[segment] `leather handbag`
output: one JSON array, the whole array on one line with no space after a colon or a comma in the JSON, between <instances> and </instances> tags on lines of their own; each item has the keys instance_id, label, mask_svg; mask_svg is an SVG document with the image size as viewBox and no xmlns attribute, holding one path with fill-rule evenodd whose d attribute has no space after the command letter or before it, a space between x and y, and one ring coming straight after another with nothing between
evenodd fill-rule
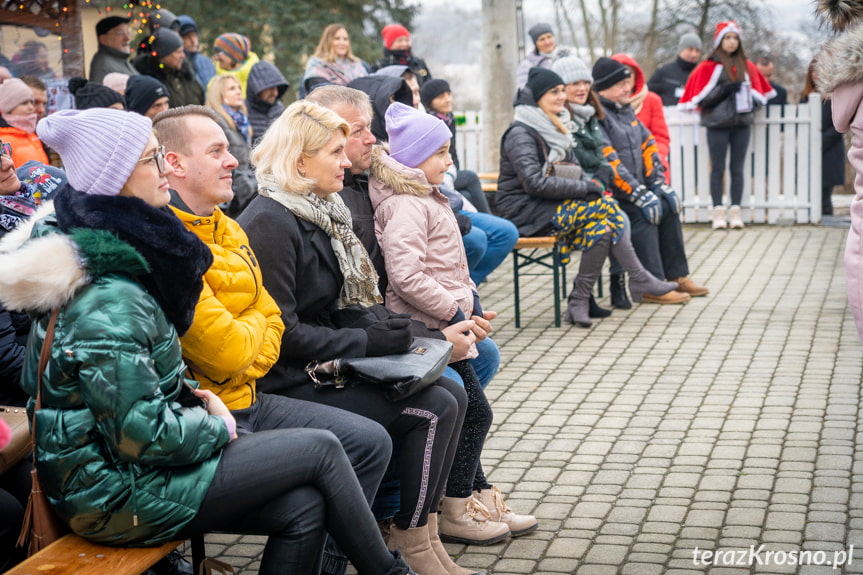
<instances>
[{"instance_id":1,"label":"leather handbag","mask_svg":"<svg viewBox=\"0 0 863 575\"><path fill-rule=\"evenodd\" d=\"M560 161L549 164L547 171L546 176L551 176L575 180L581 180L583 176L584 172L582 167L576 163Z\"/></svg>"},{"instance_id":2,"label":"leather handbag","mask_svg":"<svg viewBox=\"0 0 863 575\"><path fill-rule=\"evenodd\" d=\"M32 451L34 464L31 474L32 485L21 531L17 543L18 547L28 544L28 555L32 555L49 545L69 532L69 528L55 513L41 487L36 468L36 448ZM37 387L37 395L30 428L32 442L35 447L36 419L35 415L41 407L43 374L47 365L54 334L59 309L55 309L50 318L41 350L38 370Z\"/></svg>"},{"instance_id":3,"label":"leather handbag","mask_svg":"<svg viewBox=\"0 0 863 575\"><path fill-rule=\"evenodd\" d=\"M452 344L444 340L429 338L414 338L407 353L373 357L351 358L341 358L323 362L313 361L306 366L305 370L317 389L328 387L342 388L353 382L362 382L375 384L383 388L386 399L394 402L406 399L432 384L440 378L448 363L452 354Z\"/></svg>"},{"instance_id":4,"label":"leather handbag","mask_svg":"<svg viewBox=\"0 0 863 575\"><path fill-rule=\"evenodd\" d=\"M11 441L0 452L0 476L24 458L31 449L32 444L26 410L24 407L6 406L0 406L0 418L11 428Z\"/></svg>"}]
</instances>

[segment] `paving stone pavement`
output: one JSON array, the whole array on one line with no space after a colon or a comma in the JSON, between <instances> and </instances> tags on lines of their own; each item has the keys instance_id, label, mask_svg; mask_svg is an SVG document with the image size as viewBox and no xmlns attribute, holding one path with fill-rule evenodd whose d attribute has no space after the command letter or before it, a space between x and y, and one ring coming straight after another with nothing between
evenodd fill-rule
<instances>
[{"instance_id":1,"label":"paving stone pavement","mask_svg":"<svg viewBox=\"0 0 863 575\"><path fill-rule=\"evenodd\" d=\"M523 282L523 329L514 329L511 266L508 260L481 289L485 308L499 311L494 338L501 347L502 369L487 390L496 417L482 456L490 481L502 489L514 510L534 514L541 520L538 532L489 547L447 545L460 564L496 575L537 574L607 575L797 573L804 575L863 572L863 449L858 444L863 354L846 301L842 259L846 230L814 226L752 226L739 231L713 232L705 226L684 227L692 278L712 289L710 295L681 306L639 305L595 322L594 328L554 327L550 277L532 277ZM248 573L256 573L263 545L262 537L209 535L208 552ZM852 559L841 556L853 546ZM823 564L797 566L806 560Z\"/></svg>"}]
</instances>

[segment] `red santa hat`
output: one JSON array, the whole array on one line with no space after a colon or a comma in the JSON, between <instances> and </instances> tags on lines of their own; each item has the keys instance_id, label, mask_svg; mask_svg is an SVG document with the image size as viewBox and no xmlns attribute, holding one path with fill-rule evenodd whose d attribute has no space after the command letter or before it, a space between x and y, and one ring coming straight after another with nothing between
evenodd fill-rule
<instances>
[{"instance_id":1,"label":"red santa hat","mask_svg":"<svg viewBox=\"0 0 863 575\"><path fill-rule=\"evenodd\" d=\"M724 36L729 33L735 33L740 39L741 35L741 30L737 23L731 20L723 22L719 22L716 27L713 44L714 48L719 46Z\"/></svg>"}]
</instances>

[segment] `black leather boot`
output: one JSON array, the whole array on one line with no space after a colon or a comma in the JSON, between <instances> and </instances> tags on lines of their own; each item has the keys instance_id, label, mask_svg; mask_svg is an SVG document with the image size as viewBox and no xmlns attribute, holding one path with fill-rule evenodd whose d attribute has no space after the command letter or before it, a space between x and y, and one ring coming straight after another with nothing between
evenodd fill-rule
<instances>
[{"instance_id":1,"label":"black leather boot","mask_svg":"<svg viewBox=\"0 0 863 575\"><path fill-rule=\"evenodd\" d=\"M599 306L594 297L591 293L589 301L589 318L605 318L611 315L612 311Z\"/></svg>"},{"instance_id":2,"label":"black leather boot","mask_svg":"<svg viewBox=\"0 0 863 575\"><path fill-rule=\"evenodd\" d=\"M625 274L612 274L610 277L610 294L612 307L619 309L632 309L632 304L627 294L626 285L626 278Z\"/></svg>"}]
</instances>

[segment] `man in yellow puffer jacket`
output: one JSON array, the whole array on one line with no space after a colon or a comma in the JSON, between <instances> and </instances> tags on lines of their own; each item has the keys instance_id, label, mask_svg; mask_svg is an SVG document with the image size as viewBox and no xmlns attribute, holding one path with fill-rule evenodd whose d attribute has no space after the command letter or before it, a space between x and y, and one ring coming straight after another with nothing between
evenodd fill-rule
<instances>
[{"instance_id":1,"label":"man in yellow puffer jacket","mask_svg":"<svg viewBox=\"0 0 863 575\"><path fill-rule=\"evenodd\" d=\"M173 175L168 176L172 196L171 207L182 222L210 248L214 257L213 264L203 277L204 287L197 305L192 326L181 339L184 358L192 374L201 386L216 393L233 412L239 434L285 428L312 428L329 430L337 436L347 453L368 502L372 501L391 454L391 443L388 433L380 424L361 416L328 406L270 394L256 393L255 380L264 375L278 359L284 327L278 306L263 286L261 271L244 232L237 223L221 211L217 205L232 199L232 173L238 163L228 150L228 142L212 110L199 106L186 106L162 112L154 120L154 130L164 149L164 160L173 167ZM344 573L348 561L330 541L324 552L323 573Z\"/></svg>"}]
</instances>

